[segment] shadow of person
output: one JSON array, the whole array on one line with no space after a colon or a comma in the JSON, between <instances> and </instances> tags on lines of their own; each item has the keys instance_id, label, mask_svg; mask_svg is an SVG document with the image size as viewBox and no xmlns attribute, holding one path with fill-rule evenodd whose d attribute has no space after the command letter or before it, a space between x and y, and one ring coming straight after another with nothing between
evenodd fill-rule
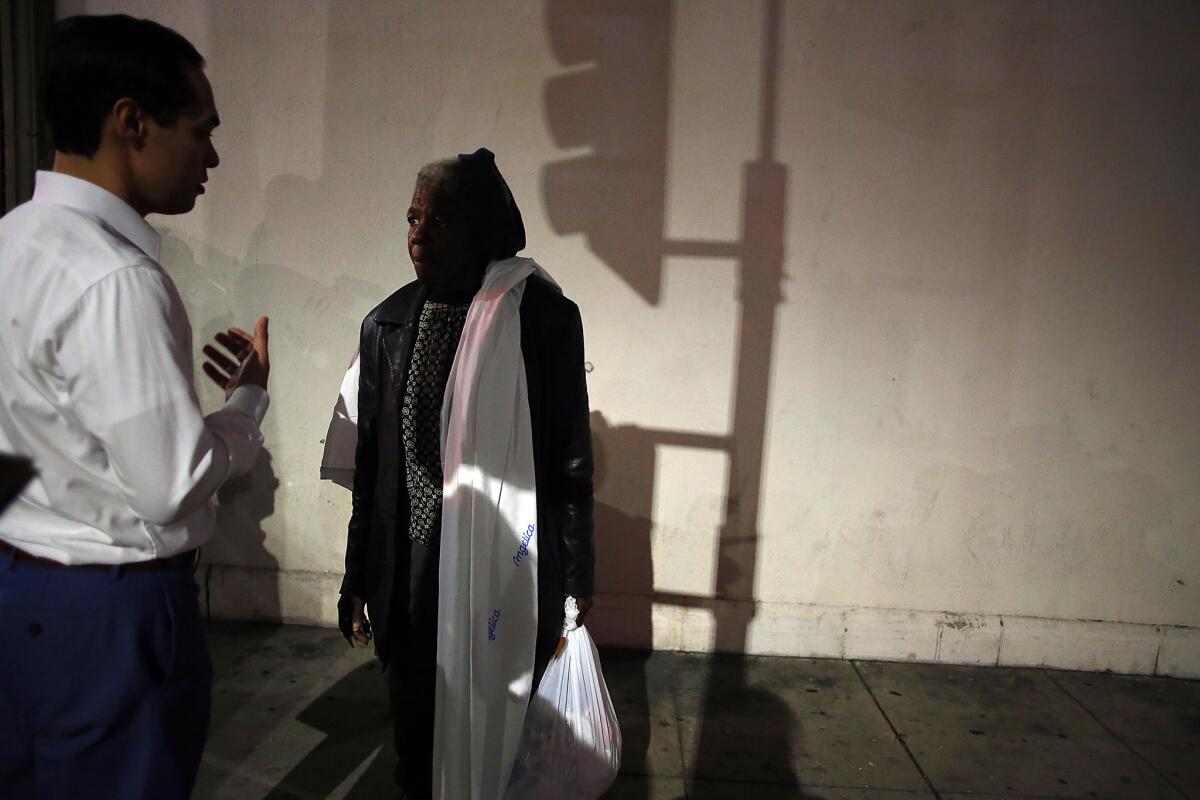
<instances>
[{"instance_id":1,"label":"shadow of person","mask_svg":"<svg viewBox=\"0 0 1200 800\"><path fill-rule=\"evenodd\" d=\"M392 746L392 729L386 688L378 662L372 661L356 668L335 683L297 715L297 720L324 734L320 743L286 774L266 796L270 800L326 798L352 778L354 782L344 797L356 800L372 800L395 795L393 776L395 758Z\"/></svg>"},{"instance_id":2,"label":"shadow of person","mask_svg":"<svg viewBox=\"0 0 1200 800\"><path fill-rule=\"evenodd\" d=\"M622 613L595 620L593 632L600 643L647 650L652 649L651 603L654 587L654 574L651 550L651 513L656 465L656 447L652 432L635 426L611 426L601 411L592 411L591 418L594 465L594 539L596 554L596 588L622 607Z\"/></svg>"},{"instance_id":3,"label":"shadow of person","mask_svg":"<svg viewBox=\"0 0 1200 800\"><path fill-rule=\"evenodd\" d=\"M796 753L801 747L799 727L791 709L777 693L768 688L775 678L766 662L740 654L714 654L709 662L700 714L696 722L698 736L694 741L695 753L691 759L692 771L688 778L687 797L703 800L729 797L730 782L762 785L769 797L783 796L778 792L795 790L794 797L804 797L793 763Z\"/></svg>"},{"instance_id":4,"label":"shadow of person","mask_svg":"<svg viewBox=\"0 0 1200 800\"><path fill-rule=\"evenodd\" d=\"M272 454L265 446L248 472L226 482L217 493L216 533L202 551L201 564L218 571L209 575L206 599L209 616L249 619L280 619L280 604L278 590L278 562L265 545L267 535L262 524L276 512L275 496L280 484L274 470ZM238 567L237 572L219 570L228 566Z\"/></svg>"},{"instance_id":5,"label":"shadow of person","mask_svg":"<svg viewBox=\"0 0 1200 800\"><path fill-rule=\"evenodd\" d=\"M603 597L586 622L589 630L603 650L603 663L623 738L621 774L644 777L655 771L647 760L653 734L662 728L655 725L651 699L653 680L649 673L653 636L651 613L654 582L651 549L651 508L655 467L655 446L648 431L632 426L611 426L600 411L592 411L591 418L595 472L594 538L596 555L595 587ZM647 796L649 787L628 785L621 797Z\"/></svg>"}]
</instances>

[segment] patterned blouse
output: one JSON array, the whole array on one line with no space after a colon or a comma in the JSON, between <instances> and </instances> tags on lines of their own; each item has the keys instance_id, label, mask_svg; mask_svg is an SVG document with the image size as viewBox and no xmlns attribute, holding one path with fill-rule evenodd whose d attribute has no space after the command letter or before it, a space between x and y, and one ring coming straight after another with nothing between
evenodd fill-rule
<instances>
[{"instance_id":1,"label":"patterned blouse","mask_svg":"<svg viewBox=\"0 0 1200 800\"><path fill-rule=\"evenodd\" d=\"M409 539L428 547L437 544L440 534L443 472L440 457L440 418L445 388L470 303L454 304L426 300L420 312L417 332L401 407L401 435L406 471L406 482L410 505Z\"/></svg>"}]
</instances>

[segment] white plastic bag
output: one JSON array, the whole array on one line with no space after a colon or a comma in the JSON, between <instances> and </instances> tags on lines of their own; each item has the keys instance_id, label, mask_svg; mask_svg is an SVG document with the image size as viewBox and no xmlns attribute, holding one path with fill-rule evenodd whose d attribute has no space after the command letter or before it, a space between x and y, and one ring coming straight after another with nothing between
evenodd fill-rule
<instances>
[{"instance_id":1,"label":"white plastic bag","mask_svg":"<svg viewBox=\"0 0 1200 800\"><path fill-rule=\"evenodd\" d=\"M565 648L549 663L526 714L521 743L506 794L507 800L596 800L611 786L620 768L621 735L618 721L601 671L597 650L585 628L576 626L578 610L575 598L567 597L564 625Z\"/></svg>"}]
</instances>

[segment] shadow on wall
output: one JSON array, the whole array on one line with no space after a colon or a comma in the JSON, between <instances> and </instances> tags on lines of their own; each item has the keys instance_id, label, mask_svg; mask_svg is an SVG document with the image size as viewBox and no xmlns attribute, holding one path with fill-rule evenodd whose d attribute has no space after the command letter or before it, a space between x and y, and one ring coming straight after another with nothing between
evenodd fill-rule
<instances>
[{"instance_id":1,"label":"shadow on wall","mask_svg":"<svg viewBox=\"0 0 1200 800\"><path fill-rule=\"evenodd\" d=\"M279 483L273 467L271 453L264 447L248 473L230 480L219 490L215 534L202 553L202 569L231 565L254 570L252 579L244 580L245 573L228 574L218 571L206 580L206 613L208 617L266 619L280 619L280 601L278 589L278 561L267 548L263 522L274 514Z\"/></svg>"},{"instance_id":2,"label":"shadow on wall","mask_svg":"<svg viewBox=\"0 0 1200 800\"><path fill-rule=\"evenodd\" d=\"M743 654L754 612L764 450L776 311L782 298L787 168L775 160L780 2L765 3L758 158L743 165L740 240L726 242L669 240L665 230L671 69L675 5L671 2L550 0L545 10L550 47L569 74L548 80L545 90L547 124L556 143L563 147L592 146L591 155L545 166L543 173L544 200L553 228L560 234L583 233L592 251L651 306L659 305L665 256L734 259L738 263L740 307L729 433L722 435L610 425L600 411L592 416L598 467L596 506L597 580L602 593L623 594L619 620L593 621L599 629L610 625L613 640L649 649L653 638L653 604L707 610L712 624L710 641L717 650ZM724 519L717 544L712 596L669 595L654 592L651 515L658 447L666 445L724 452L729 462ZM730 752L754 753L755 766L747 771L757 779L795 787L790 754L797 745L791 722L768 715L753 733L730 727L728 711L752 699L767 709L779 707L775 695L749 685L743 658L733 658L710 674L700 715L686 727L685 759L694 779L728 777L730 769L704 766L728 762ZM618 701L626 738L622 772L643 775L652 734L649 688ZM641 687L650 686L643 659Z\"/></svg>"},{"instance_id":3,"label":"shadow on wall","mask_svg":"<svg viewBox=\"0 0 1200 800\"><path fill-rule=\"evenodd\" d=\"M326 284L284 264L302 264L305 253L328 210L321 211L321 184L294 175L280 175L271 179L264 191L264 215L252 231L244 257L234 258L207 244L199 243L199 253L181 238L168 234L163 240L163 260L188 305L197 327L197 341L209 342L214 334L232 325L247 326L259 313L272 313L272 361L279 367L271 373L272 393L276 398L306 397L314 387L323 388L332 409L340 380L354 352L362 316L388 293L372 282L349 275L337 274ZM316 453L310 463L320 462L320 429L304 442ZM281 410L275 407L266 422L268 428Z\"/></svg>"},{"instance_id":4,"label":"shadow on wall","mask_svg":"<svg viewBox=\"0 0 1200 800\"><path fill-rule=\"evenodd\" d=\"M635 426L610 426L599 411L591 412L595 473L594 540L597 559L595 581L598 592L623 594L633 599L632 606L613 613L598 607L587 624L597 640L619 642L632 650L611 657L603 653L602 664L605 669L621 671L621 680L608 680L610 689L619 684L623 689L611 697L622 728L622 775L649 775L652 769L646 761L654 739L655 723L649 661L653 638L652 618L653 568L651 548L651 518L655 456L654 442Z\"/></svg>"},{"instance_id":5,"label":"shadow on wall","mask_svg":"<svg viewBox=\"0 0 1200 800\"><path fill-rule=\"evenodd\" d=\"M360 298L379 292L367 282L339 277L330 285L315 281L285 266L260 261L262 232L273 227L274 219L269 213L256 229L245 258L234 258L203 242L189 242L169 232L163 238L163 262L187 304L196 332L194 347L210 342L216 333L234 325L245 327L261 312L284 308L301 308L307 312L299 318L272 313L272 358L276 367L271 376L272 409L264 423L267 445L248 474L229 482L218 495L217 528L212 539L203 551L201 564L237 570L212 570L205 579L207 611L211 617L280 620L278 561L268 550L266 520L278 514L271 527L285 529L289 512L294 513L285 497L276 502L281 487L270 450L278 440L273 422L290 397L303 397L314 386L327 388L330 407L335 399L337 382L352 355L353 343L341 347L329 346L345 338L344 330L357 330L358 322L347 322L367 301ZM295 179L283 175L267 185L268 208L283 195L297 191ZM286 447L312 447L314 463L320 461L321 433L314 429L311 440L289 441ZM197 385L210 386L206 376L196 376ZM303 364L302 369L280 369L283 364Z\"/></svg>"},{"instance_id":6,"label":"shadow on wall","mask_svg":"<svg viewBox=\"0 0 1200 800\"><path fill-rule=\"evenodd\" d=\"M323 149L318 164L335 166L315 178L276 173L256 138L255 114L288 116L293 110L274 101L304 83L293 76L284 81L261 66L262 54L275 45L285 51L295 34L265 14L231 14L218 3L209 3L207 26L212 35L208 58L215 71L262 77L258 80L215 81L223 116L221 140L238 144L221 148L222 164L215 174L216 193L208 201L204 226L193 235L164 235L162 261L186 301L195 328L197 348L229 325L247 326L261 313L272 315L273 407L265 422L268 446L278 447L287 464L313 464L311 475L280 485L268 454L247 477L224 490L216 537L204 550L205 563L240 568L212 571L208 588L209 611L216 617L279 619L278 560L270 554L266 540L289 528L303 529L295 520L313 514L319 493L309 491L317 479L325 420L299 428L299 402L318 391L332 407L342 375L354 351L362 316L389 292L369 279L375 264L363 262L363 253L377 254L398 240L399 224L379 224L381 215L398 223L403 211L364 192L362 176L384 168L370 147L349 147L336 134L347 116L361 116L360 98L347 88L362 84L361 76L382 69L401 75L399 49L353 47L344 40L355 28L336 23L349 15L330 14L328 50L354 57L330 62L326 77ZM364 63L371 54L388 53L389 64ZM261 216L252 217L254 206L243 199L261 196ZM341 205L331 211L330 198L341 198ZM334 564L312 565L306 569L337 568ZM286 168L294 162L290 158L278 160ZM294 482L304 489L289 492ZM386 206L383 213L365 211Z\"/></svg>"},{"instance_id":7,"label":"shadow on wall","mask_svg":"<svg viewBox=\"0 0 1200 800\"><path fill-rule=\"evenodd\" d=\"M550 0L546 6L546 25L550 45L559 63L573 71L545 82L546 125L555 143L564 150L588 146L592 154L546 165L542 178L544 203L552 228L561 235L583 233L592 251L646 301L656 306L660 295L664 241L672 13L671 0Z\"/></svg>"},{"instance_id":8,"label":"shadow on wall","mask_svg":"<svg viewBox=\"0 0 1200 800\"><path fill-rule=\"evenodd\" d=\"M278 439L272 425L288 399L307 396L314 387L324 391L332 408L340 378L352 357L361 314L384 293L379 287L354 277L338 276L329 284L314 280L290 268L264 260L268 253L279 253L277 238L303 242L305 237L293 226L311 221L296 209L296 204L309 204L314 215L317 185L296 176L276 176L265 190L266 215L253 231L245 258L235 259L201 242L199 254L180 237L168 234L163 238L163 259L197 323L197 345L211 340L215 333L233 325L244 326L260 312L277 309L300 309L302 313L272 314L272 358L277 367L270 376L274 406L265 423L268 446ZM280 620L279 563L268 548L265 521L279 513L271 527L287 529L289 513L298 513L285 498L277 506L276 497L281 487L269 450L265 447L249 473L229 482L219 493L216 534L203 551L202 563L216 567L207 574L205 595L209 617ZM311 448L311 463L319 463L323 429L313 429L311 436L287 441L287 448Z\"/></svg>"}]
</instances>

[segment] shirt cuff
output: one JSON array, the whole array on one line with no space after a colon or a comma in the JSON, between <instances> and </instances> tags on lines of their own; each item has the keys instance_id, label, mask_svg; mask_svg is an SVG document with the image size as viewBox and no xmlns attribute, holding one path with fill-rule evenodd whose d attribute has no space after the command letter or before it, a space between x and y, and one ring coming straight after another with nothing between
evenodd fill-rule
<instances>
[{"instance_id":1,"label":"shirt cuff","mask_svg":"<svg viewBox=\"0 0 1200 800\"><path fill-rule=\"evenodd\" d=\"M254 419L257 425L261 426L269 405L269 396L266 390L261 387L253 385L243 385L236 387L225 403L224 407L244 414Z\"/></svg>"}]
</instances>

